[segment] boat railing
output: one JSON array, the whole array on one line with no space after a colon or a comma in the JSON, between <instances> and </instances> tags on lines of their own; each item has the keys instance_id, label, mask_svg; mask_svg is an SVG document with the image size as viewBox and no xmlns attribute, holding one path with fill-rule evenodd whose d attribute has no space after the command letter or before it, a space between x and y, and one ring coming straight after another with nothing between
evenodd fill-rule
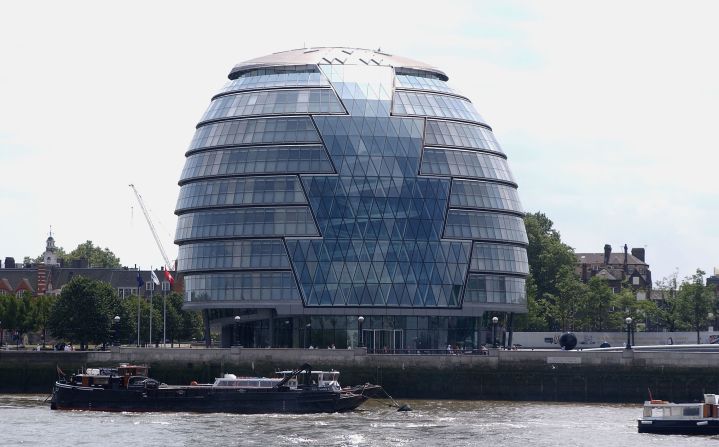
<instances>
[{"instance_id":1,"label":"boat railing","mask_svg":"<svg viewBox=\"0 0 719 447\"><path fill-rule=\"evenodd\" d=\"M383 348L377 349L367 348L367 354L386 355L463 355L489 355L489 350L486 348L476 348L454 349L450 350L446 349L419 349L415 348L407 349L393 349Z\"/></svg>"}]
</instances>

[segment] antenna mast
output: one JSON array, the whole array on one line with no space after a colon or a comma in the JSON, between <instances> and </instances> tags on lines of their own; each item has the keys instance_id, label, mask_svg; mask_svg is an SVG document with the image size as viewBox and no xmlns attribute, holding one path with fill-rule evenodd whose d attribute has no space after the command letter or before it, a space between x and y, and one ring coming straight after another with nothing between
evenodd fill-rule
<instances>
[{"instance_id":1,"label":"antenna mast","mask_svg":"<svg viewBox=\"0 0 719 447\"><path fill-rule=\"evenodd\" d=\"M172 265L158 236L154 226L151 220L148 212L146 208L143 200L141 196L133 184L128 185L131 187L142 210L147 222L149 226L153 237L161 253L166 265L165 266L167 270L172 270Z\"/></svg>"}]
</instances>

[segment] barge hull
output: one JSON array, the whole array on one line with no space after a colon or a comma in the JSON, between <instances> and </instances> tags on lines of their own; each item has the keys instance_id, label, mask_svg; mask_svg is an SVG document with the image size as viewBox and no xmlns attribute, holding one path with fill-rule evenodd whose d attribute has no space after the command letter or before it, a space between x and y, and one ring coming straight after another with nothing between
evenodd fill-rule
<instances>
[{"instance_id":1,"label":"barge hull","mask_svg":"<svg viewBox=\"0 0 719 447\"><path fill-rule=\"evenodd\" d=\"M361 395L315 390L220 390L209 387L161 387L154 389L131 390L123 389L108 389L85 387L56 383L51 402L51 408L61 410L83 410L129 412L220 412L244 414L277 413L322 413L341 412L353 410L366 401L367 397Z\"/></svg>"},{"instance_id":2,"label":"barge hull","mask_svg":"<svg viewBox=\"0 0 719 447\"><path fill-rule=\"evenodd\" d=\"M719 419L706 419L697 421L696 419L693 420L664 420L638 421L638 433L692 435L715 435L719 434Z\"/></svg>"}]
</instances>

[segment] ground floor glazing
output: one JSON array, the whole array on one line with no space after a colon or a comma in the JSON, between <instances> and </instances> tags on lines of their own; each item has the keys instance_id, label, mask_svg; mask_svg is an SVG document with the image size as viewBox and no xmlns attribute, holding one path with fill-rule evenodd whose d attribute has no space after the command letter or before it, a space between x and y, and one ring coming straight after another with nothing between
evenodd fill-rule
<instances>
[{"instance_id":1,"label":"ground floor glazing","mask_svg":"<svg viewBox=\"0 0 719 447\"><path fill-rule=\"evenodd\" d=\"M222 347L239 346L251 348L327 348L344 349L362 346L374 352L400 352L411 353L452 349L472 350L493 343L493 331L498 344L505 333L501 325L494 326L491 320L492 314L481 317L412 316L361 316L356 315L338 316L291 316L283 317L253 313L237 311L233 317L229 309L210 311L211 331L214 335L214 343Z\"/></svg>"}]
</instances>

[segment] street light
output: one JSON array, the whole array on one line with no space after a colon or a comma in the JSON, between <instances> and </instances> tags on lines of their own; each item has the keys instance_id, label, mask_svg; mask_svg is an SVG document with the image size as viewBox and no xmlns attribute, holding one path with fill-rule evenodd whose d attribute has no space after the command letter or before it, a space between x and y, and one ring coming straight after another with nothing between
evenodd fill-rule
<instances>
[{"instance_id":1,"label":"street light","mask_svg":"<svg viewBox=\"0 0 719 447\"><path fill-rule=\"evenodd\" d=\"M632 321L633 321L631 317L627 317L626 316L625 321L627 328L627 338L626 349L631 349L631 327Z\"/></svg>"},{"instance_id":2,"label":"street light","mask_svg":"<svg viewBox=\"0 0 719 447\"><path fill-rule=\"evenodd\" d=\"M235 327L235 332L234 330L235 336L235 341L234 345L239 345L239 325L241 318L238 314L234 317Z\"/></svg>"},{"instance_id":3,"label":"street light","mask_svg":"<svg viewBox=\"0 0 719 447\"><path fill-rule=\"evenodd\" d=\"M358 319L358 347L362 347L364 346L363 341L363 328L362 330L363 323L365 318L363 316L359 316Z\"/></svg>"},{"instance_id":4,"label":"street light","mask_svg":"<svg viewBox=\"0 0 719 447\"><path fill-rule=\"evenodd\" d=\"M113 339L114 337L113 345L117 345L118 341L118 326L121 319L120 317L116 315L113 319L114 323L114 328Z\"/></svg>"},{"instance_id":5,"label":"street light","mask_svg":"<svg viewBox=\"0 0 719 447\"><path fill-rule=\"evenodd\" d=\"M492 338L493 348L498 348L498 344L496 336L496 329L499 319L495 315L492 319L493 326L492 327Z\"/></svg>"}]
</instances>

